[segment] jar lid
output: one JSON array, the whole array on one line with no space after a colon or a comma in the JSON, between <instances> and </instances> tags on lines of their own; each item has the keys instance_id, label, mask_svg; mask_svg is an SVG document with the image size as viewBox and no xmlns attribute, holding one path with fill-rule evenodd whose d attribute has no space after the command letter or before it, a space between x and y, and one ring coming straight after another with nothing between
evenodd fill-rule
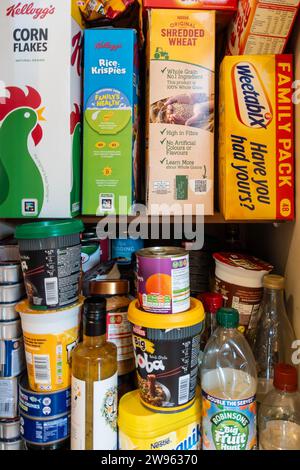
<instances>
[{"instance_id":1,"label":"jar lid","mask_svg":"<svg viewBox=\"0 0 300 470\"><path fill-rule=\"evenodd\" d=\"M217 310L221 308L223 305L224 300L222 295L218 293L210 292L206 292L198 295L197 297L203 304L205 312L216 314Z\"/></svg>"},{"instance_id":2,"label":"jar lid","mask_svg":"<svg viewBox=\"0 0 300 470\"><path fill-rule=\"evenodd\" d=\"M89 286L90 295L115 295L128 294L130 286L129 285L129 281L124 279L119 279L117 280L94 280L90 281Z\"/></svg>"},{"instance_id":3,"label":"jar lid","mask_svg":"<svg viewBox=\"0 0 300 470\"><path fill-rule=\"evenodd\" d=\"M225 308L223 307L218 310L217 315L217 324L225 328L235 328L238 326L239 322L239 314L237 310L233 308Z\"/></svg>"},{"instance_id":4,"label":"jar lid","mask_svg":"<svg viewBox=\"0 0 300 470\"><path fill-rule=\"evenodd\" d=\"M282 276L274 274L268 274L263 277L263 287L271 289L276 289L281 290L279 289L284 289L285 282L285 278Z\"/></svg>"},{"instance_id":5,"label":"jar lid","mask_svg":"<svg viewBox=\"0 0 300 470\"><path fill-rule=\"evenodd\" d=\"M23 224L16 227L16 231L15 236L18 239L35 239L55 237L66 236L76 234L81 232L84 230L84 226L81 220L75 219L69 219L65 220L54 220Z\"/></svg>"},{"instance_id":6,"label":"jar lid","mask_svg":"<svg viewBox=\"0 0 300 470\"><path fill-rule=\"evenodd\" d=\"M288 364L280 363L275 365L274 376L274 387L277 389L290 392L296 392L298 388L298 384L297 369L293 366Z\"/></svg>"}]
</instances>

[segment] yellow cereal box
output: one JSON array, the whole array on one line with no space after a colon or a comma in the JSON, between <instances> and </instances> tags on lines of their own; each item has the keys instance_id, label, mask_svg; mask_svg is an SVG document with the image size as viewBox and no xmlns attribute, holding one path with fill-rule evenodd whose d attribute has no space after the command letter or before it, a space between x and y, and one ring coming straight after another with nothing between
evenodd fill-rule
<instances>
[{"instance_id":1,"label":"yellow cereal box","mask_svg":"<svg viewBox=\"0 0 300 470\"><path fill-rule=\"evenodd\" d=\"M214 80L215 58L215 12L188 10L162 10L156 9L149 12L148 45L147 65L148 69L147 121L147 193L148 213L153 214L161 213L162 205L166 208L172 207L171 212L177 215L202 213L213 214L213 161L214 139Z\"/></svg>"},{"instance_id":2,"label":"yellow cereal box","mask_svg":"<svg viewBox=\"0 0 300 470\"><path fill-rule=\"evenodd\" d=\"M276 55L260 56L239 56L225 57L221 66L220 79L220 121L219 154L220 204L225 220L271 219L288 220L294 219L294 149L293 108L292 97L293 67L291 55Z\"/></svg>"}]
</instances>

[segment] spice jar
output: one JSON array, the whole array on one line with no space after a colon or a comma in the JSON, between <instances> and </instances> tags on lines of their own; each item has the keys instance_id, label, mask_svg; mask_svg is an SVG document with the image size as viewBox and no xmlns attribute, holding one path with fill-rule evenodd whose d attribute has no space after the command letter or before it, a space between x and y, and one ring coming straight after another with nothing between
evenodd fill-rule
<instances>
[{"instance_id":1,"label":"spice jar","mask_svg":"<svg viewBox=\"0 0 300 470\"><path fill-rule=\"evenodd\" d=\"M90 295L100 295L105 297L107 302L106 311L107 309L107 341L114 343L117 347L118 375L123 375L132 372L135 368L135 362L132 341L132 327L128 320L127 315L128 307L132 299L129 295L129 290L130 288L128 280L120 279L118 280L94 280L90 282Z\"/></svg>"}]
</instances>

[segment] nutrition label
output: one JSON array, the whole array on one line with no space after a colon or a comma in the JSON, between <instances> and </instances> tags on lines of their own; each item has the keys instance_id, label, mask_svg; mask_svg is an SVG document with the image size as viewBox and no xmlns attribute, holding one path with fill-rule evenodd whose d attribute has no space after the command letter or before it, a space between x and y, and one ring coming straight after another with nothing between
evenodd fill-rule
<instances>
[{"instance_id":1,"label":"nutrition label","mask_svg":"<svg viewBox=\"0 0 300 470\"><path fill-rule=\"evenodd\" d=\"M127 310L123 312L108 312L106 317L107 319L107 341L114 343L117 347L117 360L121 361L133 358L134 356L132 341L132 327L127 317Z\"/></svg>"},{"instance_id":2,"label":"nutrition label","mask_svg":"<svg viewBox=\"0 0 300 470\"><path fill-rule=\"evenodd\" d=\"M189 269L188 256L184 256L186 257L172 259L172 295L173 309L173 313L178 313L189 309L190 305L190 300L189 277Z\"/></svg>"}]
</instances>

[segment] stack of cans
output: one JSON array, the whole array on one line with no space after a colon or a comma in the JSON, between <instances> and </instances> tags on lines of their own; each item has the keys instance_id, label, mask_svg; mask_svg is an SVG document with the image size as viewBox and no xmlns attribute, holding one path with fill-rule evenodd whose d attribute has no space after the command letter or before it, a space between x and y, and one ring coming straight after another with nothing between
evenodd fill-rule
<instances>
[{"instance_id":1,"label":"stack of cans","mask_svg":"<svg viewBox=\"0 0 300 470\"><path fill-rule=\"evenodd\" d=\"M20 436L20 425L18 403L18 385L21 375L25 368L24 348L20 318L16 310L16 305L24 296L25 292L20 263L16 260L9 261L0 261L0 449L7 450L21 450L23 446Z\"/></svg>"}]
</instances>

